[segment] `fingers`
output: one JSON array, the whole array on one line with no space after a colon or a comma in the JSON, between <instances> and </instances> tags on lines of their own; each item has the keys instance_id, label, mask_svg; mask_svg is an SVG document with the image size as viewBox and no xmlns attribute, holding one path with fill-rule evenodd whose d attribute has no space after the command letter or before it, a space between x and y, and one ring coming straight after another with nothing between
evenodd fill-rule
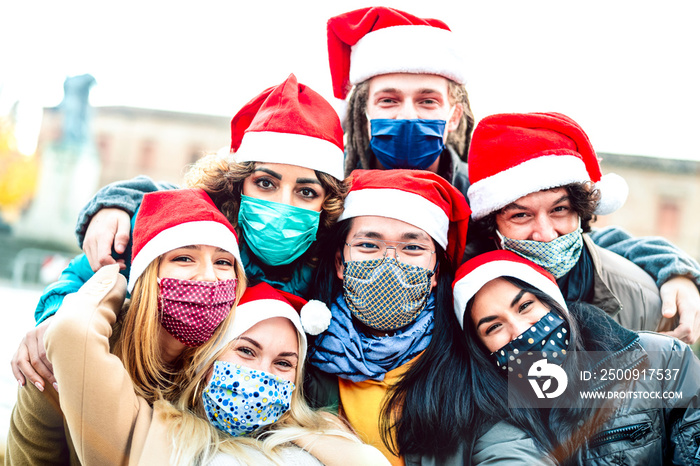
<instances>
[{"instance_id":1,"label":"fingers","mask_svg":"<svg viewBox=\"0 0 700 466\"><path fill-rule=\"evenodd\" d=\"M670 281L664 284L660 289L660 297L662 301L662 313L663 317L667 318L671 318L675 316L677 312L677 301L678 289L675 284Z\"/></svg>"},{"instance_id":2,"label":"fingers","mask_svg":"<svg viewBox=\"0 0 700 466\"><path fill-rule=\"evenodd\" d=\"M20 361L29 361L28 352L23 339L17 351L14 355L11 361L11 366L13 374L15 378L18 382L21 388L25 385L26 379L20 368Z\"/></svg>"},{"instance_id":3,"label":"fingers","mask_svg":"<svg viewBox=\"0 0 700 466\"><path fill-rule=\"evenodd\" d=\"M120 268L123 268L123 259L115 260L112 256L112 247L117 254L124 253L130 238L130 219L129 214L120 209L110 208L105 208L97 212L93 217L88 227L83 244L83 249L94 272L103 266L116 263L120 263Z\"/></svg>"},{"instance_id":4,"label":"fingers","mask_svg":"<svg viewBox=\"0 0 700 466\"><path fill-rule=\"evenodd\" d=\"M130 238L130 218L125 212L121 212L125 215L119 215L117 218L117 228L115 237L114 242L114 247L115 251L119 254L123 254L125 251Z\"/></svg>"}]
</instances>

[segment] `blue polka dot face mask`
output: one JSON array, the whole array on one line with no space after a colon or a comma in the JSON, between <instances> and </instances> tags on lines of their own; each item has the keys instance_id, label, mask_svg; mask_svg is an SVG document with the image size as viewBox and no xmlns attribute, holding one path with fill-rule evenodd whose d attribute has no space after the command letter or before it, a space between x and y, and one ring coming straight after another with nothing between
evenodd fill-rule
<instances>
[{"instance_id":1,"label":"blue polka dot face mask","mask_svg":"<svg viewBox=\"0 0 700 466\"><path fill-rule=\"evenodd\" d=\"M561 365L565 359L569 342L569 333L566 322L554 312L549 312L531 327L523 333L497 351L491 354L496 360L497 365L504 373L508 371L512 372L518 370L518 354L529 352L541 353L543 357L547 359L549 363ZM527 370L525 366L522 372L526 375Z\"/></svg>"},{"instance_id":2,"label":"blue polka dot face mask","mask_svg":"<svg viewBox=\"0 0 700 466\"><path fill-rule=\"evenodd\" d=\"M211 379L203 391L202 395L205 411L211 423L219 429L235 436L244 436L260 428L275 422L285 413L289 410L292 393L295 388L294 384L277 376L261 371L250 369L240 365L222 361L216 361Z\"/></svg>"}]
</instances>

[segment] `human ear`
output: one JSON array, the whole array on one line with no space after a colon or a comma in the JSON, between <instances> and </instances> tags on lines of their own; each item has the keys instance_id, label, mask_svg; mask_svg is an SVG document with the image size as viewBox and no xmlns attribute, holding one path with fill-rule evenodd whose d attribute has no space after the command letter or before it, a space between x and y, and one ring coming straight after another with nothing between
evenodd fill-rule
<instances>
[{"instance_id":1,"label":"human ear","mask_svg":"<svg viewBox=\"0 0 700 466\"><path fill-rule=\"evenodd\" d=\"M338 278L343 281L344 275L344 268L341 249L340 249L336 251L335 258L336 273Z\"/></svg>"},{"instance_id":2,"label":"human ear","mask_svg":"<svg viewBox=\"0 0 700 466\"><path fill-rule=\"evenodd\" d=\"M460 123L463 112L463 107L461 103L456 103L454 110L450 119L447 123L446 128L448 133L456 130Z\"/></svg>"}]
</instances>

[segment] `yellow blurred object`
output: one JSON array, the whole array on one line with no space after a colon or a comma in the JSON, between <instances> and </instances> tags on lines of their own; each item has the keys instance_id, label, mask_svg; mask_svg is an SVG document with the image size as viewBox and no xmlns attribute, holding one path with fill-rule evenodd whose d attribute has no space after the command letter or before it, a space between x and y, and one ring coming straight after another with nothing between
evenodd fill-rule
<instances>
[{"instance_id":1,"label":"yellow blurred object","mask_svg":"<svg viewBox=\"0 0 700 466\"><path fill-rule=\"evenodd\" d=\"M34 196L38 181L39 166L36 154L29 156L25 156L18 151L12 125L4 118L0 118L0 213L6 222L11 223L16 220Z\"/></svg>"}]
</instances>

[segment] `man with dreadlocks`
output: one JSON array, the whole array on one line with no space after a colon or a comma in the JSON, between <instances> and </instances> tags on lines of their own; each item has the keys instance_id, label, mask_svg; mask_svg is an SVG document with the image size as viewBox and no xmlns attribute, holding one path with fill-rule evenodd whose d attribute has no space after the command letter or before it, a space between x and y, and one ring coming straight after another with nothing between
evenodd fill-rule
<instances>
[{"instance_id":1,"label":"man with dreadlocks","mask_svg":"<svg viewBox=\"0 0 700 466\"><path fill-rule=\"evenodd\" d=\"M339 99L348 99L347 117L344 126L346 137L345 175L357 168L369 169L373 168L386 169L402 168L427 170L441 175L466 196L468 185L466 158L474 122L465 86L464 60L460 55L457 40L444 22L433 19L423 19L388 7L369 7L338 15L328 20L328 48L334 95Z\"/></svg>"}]
</instances>

